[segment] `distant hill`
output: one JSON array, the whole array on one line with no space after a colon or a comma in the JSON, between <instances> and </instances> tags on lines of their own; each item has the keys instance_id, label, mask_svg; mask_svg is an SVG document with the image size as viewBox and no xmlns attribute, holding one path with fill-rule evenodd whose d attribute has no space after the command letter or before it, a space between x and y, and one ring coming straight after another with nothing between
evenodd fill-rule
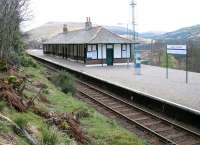
<instances>
[{"instance_id":1,"label":"distant hill","mask_svg":"<svg viewBox=\"0 0 200 145\"><path fill-rule=\"evenodd\" d=\"M139 36L143 38L151 39L155 39L155 38L160 36L166 33L167 32L142 32L144 33L140 33Z\"/></svg>"},{"instance_id":2,"label":"distant hill","mask_svg":"<svg viewBox=\"0 0 200 145\"><path fill-rule=\"evenodd\" d=\"M49 22L39 27L33 29L29 31L25 32L25 36L26 36L25 40L29 41L33 41L34 40L42 42L40 41L45 40L46 40L54 36L63 31L63 25L66 24L68 25L68 29L70 30L79 29L84 27L84 23L65 22Z\"/></svg>"},{"instance_id":3,"label":"distant hill","mask_svg":"<svg viewBox=\"0 0 200 145\"><path fill-rule=\"evenodd\" d=\"M165 34L154 37L154 39L159 39L164 40L169 43L174 43L174 41L186 43L185 42L188 40L200 41L200 25L194 25L196 26L188 27L187 27L180 29L179 30L167 33L165 33Z\"/></svg>"},{"instance_id":4,"label":"distant hill","mask_svg":"<svg viewBox=\"0 0 200 145\"><path fill-rule=\"evenodd\" d=\"M84 28L85 24L86 23L70 22L49 22L43 25L26 32L25 33L24 35L25 41L29 42L30 41L34 41L41 42L51 38L52 37L63 31L63 25L65 24L69 25L68 26L69 31L76 30L76 29L80 29ZM127 37L127 28L118 26L103 26L112 32L117 34L123 37L127 38L128 37L129 39L132 32L129 28L128 31L129 35ZM139 40L143 42L151 42L147 39L141 38L139 35ZM94 24L92 24L95 26L98 26Z\"/></svg>"},{"instance_id":5,"label":"distant hill","mask_svg":"<svg viewBox=\"0 0 200 145\"><path fill-rule=\"evenodd\" d=\"M200 41L200 25L195 25L195 26L183 28L173 32L163 33L165 32L146 32L137 34L139 38L140 41L145 42L150 42L151 39L158 40L163 40L167 42L168 43L174 43L174 41L179 42L185 43L188 40L193 40ZM46 40L62 32L63 26L63 24L67 24L68 26L69 31L77 29L81 29L84 28L85 24L84 23L68 22L49 22L41 26L26 32L25 34L27 42L28 41L30 41L35 40L41 42ZM124 37L127 37L127 28L118 26L103 26L105 27L109 30L115 33ZM129 29L128 28L129 35L133 32Z\"/></svg>"},{"instance_id":6,"label":"distant hill","mask_svg":"<svg viewBox=\"0 0 200 145\"><path fill-rule=\"evenodd\" d=\"M118 26L103 26L112 32L117 34L120 35L127 35L128 32L129 34L132 33L132 30L128 29L124 27Z\"/></svg>"}]
</instances>

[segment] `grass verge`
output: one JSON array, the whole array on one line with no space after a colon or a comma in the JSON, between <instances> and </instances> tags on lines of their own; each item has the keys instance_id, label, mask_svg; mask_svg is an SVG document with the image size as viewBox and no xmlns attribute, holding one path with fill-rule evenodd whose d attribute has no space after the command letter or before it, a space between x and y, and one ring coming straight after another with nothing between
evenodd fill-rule
<instances>
[{"instance_id":1,"label":"grass verge","mask_svg":"<svg viewBox=\"0 0 200 145\"><path fill-rule=\"evenodd\" d=\"M85 133L89 140L87 144L90 145L145 145L146 143L138 138L137 136L122 128L115 122L107 118L100 114L90 107L85 103L78 100L72 97L73 89L71 93L66 94L59 89L50 81L46 77L46 71L44 67L39 66L37 67L25 67L22 73L26 74L31 79L30 82L40 82L46 85L47 89L43 93L47 98L50 103L46 103L38 101L38 105L46 111L52 111L60 113L71 112L79 112L79 116L81 123L81 125ZM2 103L0 108L3 112L5 114L17 123L20 127L26 127L30 133L44 144L48 145L71 144L74 142L74 139L71 139L68 135L63 133L51 126L47 125L44 119L33 113L31 109L24 113L20 113L14 110L7 107ZM16 136L16 144L23 145L28 145L27 140L20 136ZM35 95L33 91L25 90L26 97L31 97ZM12 134L12 131L0 124L0 129L5 130L2 132L6 132L10 131ZM71 84L70 78L68 79ZM70 88L66 91L69 92Z\"/></svg>"},{"instance_id":2,"label":"grass verge","mask_svg":"<svg viewBox=\"0 0 200 145\"><path fill-rule=\"evenodd\" d=\"M48 87L48 98L53 105L49 109L53 111L60 112L74 112L78 110L84 112L86 111L85 115L81 120L82 126L84 129L91 142L87 144L108 145L142 145L146 144L144 141L140 140L137 136L122 128L115 122L105 117L97 112L86 104L77 100L77 99L73 98L71 94L70 93L66 94L57 89L54 84L53 84L44 77L44 73L45 69L43 68L39 69L31 68L27 68L26 67L25 72L31 75L33 75L35 80L39 80L46 84Z\"/></svg>"}]
</instances>

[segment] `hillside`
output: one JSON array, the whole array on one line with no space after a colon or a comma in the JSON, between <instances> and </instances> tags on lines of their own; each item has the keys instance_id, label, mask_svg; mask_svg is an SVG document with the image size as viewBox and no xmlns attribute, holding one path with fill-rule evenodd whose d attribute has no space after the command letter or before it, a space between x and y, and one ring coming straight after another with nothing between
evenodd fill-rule
<instances>
[{"instance_id":1,"label":"hillside","mask_svg":"<svg viewBox=\"0 0 200 145\"><path fill-rule=\"evenodd\" d=\"M173 42L175 40L181 42L187 42L185 41L190 40L199 41L200 39L200 25L194 25L196 26L188 27L187 27L180 29L179 30L167 33L164 34L159 36L154 37L155 39L159 39L164 40L168 42Z\"/></svg>"},{"instance_id":2,"label":"hillside","mask_svg":"<svg viewBox=\"0 0 200 145\"><path fill-rule=\"evenodd\" d=\"M26 32L25 35L29 37L26 37L26 40L30 41L35 40L40 41L48 39L58 34L59 33L61 33L63 28L63 24L67 24L69 29L70 30L79 29L84 27L84 23L65 22L49 22L45 24L39 27L38 27Z\"/></svg>"},{"instance_id":3,"label":"hillside","mask_svg":"<svg viewBox=\"0 0 200 145\"><path fill-rule=\"evenodd\" d=\"M25 35L26 36L25 39L27 41L31 41L35 40L40 42L48 39L62 32L63 26L65 24L69 25L68 26L69 31L75 30L78 29L84 28L85 23L71 22L49 22L45 24L39 27L38 27L26 32ZM103 26L112 32L117 34L123 37L126 37L127 39L127 28L119 26ZM148 41L148 39L143 39L139 34L139 40L145 42L143 41ZM129 34L130 36L132 32L129 28ZM94 24L93 24L93 26L98 26Z\"/></svg>"},{"instance_id":4,"label":"hillside","mask_svg":"<svg viewBox=\"0 0 200 145\"><path fill-rule=\"evenodd\" d=\"M68 26L69 31L75 30L78 29L84 28L85 23L67 22L49 22L39 27L33 29L29 31L27 31L25 36L29 36L25 39L29 41L35 40L40 41L48 39L52 37L53 36L57 35L57 34L62 32L63 24L67 24ZM122 27L118 26L103 26L108 29L114 33L124 36L127 35L127 28ZM95 24L92 25L96 26ZM128 31L131 32L131 30Z\"/></svg>"},{"instance_id":5,"label":"hillside","mask_svg":"<svg viewBox=\"0 0 200 145\"><path fill-rule=\"evenodd\" d=\"M167 32L155 32L151 31L153 32L144 32L139 34L140 37L148 39L154 39L155 37L159 37L159 36L164 34Z\"/></svg>"}]
</instances>

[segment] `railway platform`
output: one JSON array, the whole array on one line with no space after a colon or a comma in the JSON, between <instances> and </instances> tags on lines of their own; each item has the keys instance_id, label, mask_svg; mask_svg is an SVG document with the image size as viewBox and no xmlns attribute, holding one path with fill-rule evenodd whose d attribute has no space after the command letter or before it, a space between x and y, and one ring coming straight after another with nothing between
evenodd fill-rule
<instances>
[{"instance_id":1,"label":"railway platform","mask_svg":"<svg viewBox=\"0 0 200 145\"><path fill-rule=\"evenodd\" d=\"M187 85L185 82L185 71L177 70L173 69L169 69L169 79L166 79L166 69L154 66L142 65L142 70L141 75L135 75L134 70L133 64L116 66L95 66L89 67L79 63L70 61L59 57L49 56L43 54L42 50L28 50L27 52L31 55L45 60L73 70L96 78L135 92L143 94L156 100L162 101L179 106L180 107L191 110L199 114L200 114L200 73L189 72L189 81Z\"/></svg>"}]
</instances>

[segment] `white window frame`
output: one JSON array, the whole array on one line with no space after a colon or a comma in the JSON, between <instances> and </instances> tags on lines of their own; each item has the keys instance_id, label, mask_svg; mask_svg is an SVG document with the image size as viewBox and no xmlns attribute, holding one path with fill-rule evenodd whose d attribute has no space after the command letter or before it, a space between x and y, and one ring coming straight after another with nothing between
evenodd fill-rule
<instances>
[{"instance_id":1,"label":"white window frame","mask_svg":"<svg viewBox=\"0 0 200 145\"><path fill-rule=\"evenodd\" d=\"M88 45L87 52L87 58L90 59L98 59L97 52L97 48L98 48L96 44L90 44L92 45Z\"/></svg>"},{"instance_id":2,"label":"white window frame","mask_svg":"<svg viewBox=\"0 0 200 145\"><path fill-rule=\"evenodd\" d=\"M128 58L128 53L127 55L128 51L127 48L128 50L128 46L129 45L125 44L120 45L122 46L121 50L122 56L122 58ZM125 46L125 47L124 48L124 46Z\"/></svg>"}]
</instances>

